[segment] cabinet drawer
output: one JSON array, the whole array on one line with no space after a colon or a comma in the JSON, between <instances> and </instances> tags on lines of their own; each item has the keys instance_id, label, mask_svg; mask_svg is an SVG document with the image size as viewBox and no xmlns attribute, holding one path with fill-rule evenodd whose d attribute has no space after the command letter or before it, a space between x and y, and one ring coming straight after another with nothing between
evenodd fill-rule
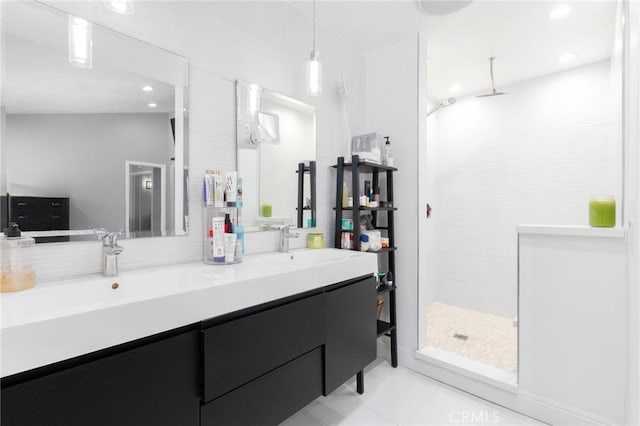
<instances>
[{"instance_id":1,"label":"cabinet drawer","mask_svg":"<svg viewBox=\"0 0 640 426\"><path fill-rule=\"evenodd\" d=\"M69 230L69 220L66 213L53 213L34 211L25 211L18 214L12 212L11 220L17 223L21 230L26 231Z\"/></svg>"},{"instance_id":2,"label":"cabinet drawer","mask_svg":"<svg viewBox=\"0 0 640 426\"><path fill-rule=\"evenodd\" d=\"M39 211L55 213L56 212L64 212L68 211L68 204L69 202L68 198L33 197L18 197L10 196L10 206L12 213L15 213L28 210L32 211L36 210Z\"/></svg>"},{"instance_id":3,"label":"cabinet drawer","mask_svg":"<svg viewBox=\"0 0 640 426\"><path fill-rule=\"evenodd\" d=\"M323 344L325 339L325 298L323 293L209 328L203 330L204 384L204 402L209 401L226 393L250 381Z\"/></svg>"},{"instance_id":4,"label":"cabinet drawer","mask_svg":"<svg viewBox=\"0 0 640 426\"><path fill-rule=\"evenodd\" d=\"M182 334L101 358L60 371L2 388L0 419L1 426L114 426L137 425L172 426L197 426L199 421L200 398L198 384L199 362L199 330L193 330Z\"/></svg>"},{"instance_id":5,"label":"cabinet drawer","mask_svg":"<svg viewBox=\"0 0 640 426\"><path fill-rule=\"evenodd\" d=\"M318 348L207 404L201 408L201 426L240 425L258 425L265 426L278 424L321 395L323 386L322 363L322 348Z\"/></svg>"}]
</instances>

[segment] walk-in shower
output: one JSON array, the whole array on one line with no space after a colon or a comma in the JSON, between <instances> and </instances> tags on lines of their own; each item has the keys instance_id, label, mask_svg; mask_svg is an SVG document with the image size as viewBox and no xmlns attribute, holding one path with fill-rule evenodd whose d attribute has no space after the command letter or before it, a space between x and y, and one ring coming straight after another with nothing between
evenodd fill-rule
<instances>
[{"instance_id":1,"label":"walk-in shower","mask_svg":"<svg viewBox=\"0 0 640 426\"><path fill-rule=\"evenodd\" d=\"M587 222L587 204L591 194L610 193L621 200L619 118L616 114L621 104L615 52L611 41L617 30L616 2L574 2L571 28L560 30L548 17L550 5L534 1L508 4L497 2L474 2L471 6L449 16L430 16L425 51L426 70L421 84L434 107L426 108L425 127L426 141L421 141L419 162L422 172L419 184L424 203L432 208L431 214L420 220L419 267L420 293L419 358L494 384L517 386L519 365L518 288L517 225L536 224L581 226ZM559 61L558 45L575 53L576 60L570 64ZM536 28L541 36L532 41L530 28ZM598 25L593 27L593 17L598 16Z\"/></svg>"}]
</instances>

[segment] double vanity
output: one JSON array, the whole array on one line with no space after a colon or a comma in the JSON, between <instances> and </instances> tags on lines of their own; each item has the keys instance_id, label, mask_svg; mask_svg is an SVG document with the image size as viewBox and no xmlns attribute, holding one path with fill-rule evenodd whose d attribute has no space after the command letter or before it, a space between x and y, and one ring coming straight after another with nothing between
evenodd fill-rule
<instances>
[{"instance_id":1,"label":"double vanity","mask_svg":"<svg viewBox=\"0 0 640 426\"><path fill-rule=\"evenodd\" d=\"M319 396L328 394L358 374L358 391L362 392L362 369L376 358L376 294L375 285L376 257L370 254L328 249L247 256L242 264L217 268L197 263L126 272L115 278L94 277L39 285L25 292L2 295L1 361L2 391L1 423L8 426L21 425L179 425L278 424Z\"/></svg>"}]
</instances>

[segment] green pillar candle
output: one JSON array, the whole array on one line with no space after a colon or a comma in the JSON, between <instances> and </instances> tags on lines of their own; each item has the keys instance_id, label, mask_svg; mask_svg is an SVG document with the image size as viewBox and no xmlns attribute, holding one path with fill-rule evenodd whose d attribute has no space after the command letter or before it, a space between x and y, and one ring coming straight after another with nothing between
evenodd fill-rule
<instances>
[{"instance_id":1,"label":"green pillar candle","mask_svg":"<svg viewBox=\"0 0 640 426\"><path fill-rule=\"evenodd\" d=\"M272 205L270 204L263 204L262 207L262 216L265 217L271 217L272 215Z\"/></svg>"},{"instance_id":2,"label":"green pillar candle","mask_svg":"<svg viewBox=\"0 0 640 426\"><path fill-rule=\"evenodd\" d=\"M616 221L616 200L611 196L596 196L591 198L589 205L589 222L591 227L615 227Z\"/></svg>"}]
</instances>

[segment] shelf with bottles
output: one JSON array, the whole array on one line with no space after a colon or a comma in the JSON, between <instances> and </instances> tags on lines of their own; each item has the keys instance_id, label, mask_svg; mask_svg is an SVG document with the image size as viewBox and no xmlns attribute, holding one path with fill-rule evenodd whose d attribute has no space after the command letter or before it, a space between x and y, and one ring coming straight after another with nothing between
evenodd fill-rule
<instances>
[{"instance_id":1,"label":"shelf with bottles","mask_svg":"<svg viewBox=\"0 0 640 426\"><path fill-rule=\"evenodd\" d=\"M339 157L336 165L331 167L336 168L335 229L335 247L376 253L382 271L395 279L395 257L397 250L395 243L395 213L398 209L394 203L393 190L394 174L398 169L389 164L378 164L367 161L360 161L359 155L351 155L351 162L346 162L344 157ZM398 363L396 301L396 281L386 282L380 280L377 288L378 336L388 336L390 340L391 366L396 367ZM381 320L384 305L388 307L388 320Z\"/></svg>"},{"instance_id":2,"label":"shelf with bottles","mask_svg":"<svg viewBox=\"0 0 640 426\"><path fill-rule=\"evenodd\" d=\"M245 249L244 228L241 222L242 192L242 181L235 171L226 172L207 170L204 179L203 202L203 263L217 265L225 265L241 263L243 258Z\"/></svg>"}]
</instances>

